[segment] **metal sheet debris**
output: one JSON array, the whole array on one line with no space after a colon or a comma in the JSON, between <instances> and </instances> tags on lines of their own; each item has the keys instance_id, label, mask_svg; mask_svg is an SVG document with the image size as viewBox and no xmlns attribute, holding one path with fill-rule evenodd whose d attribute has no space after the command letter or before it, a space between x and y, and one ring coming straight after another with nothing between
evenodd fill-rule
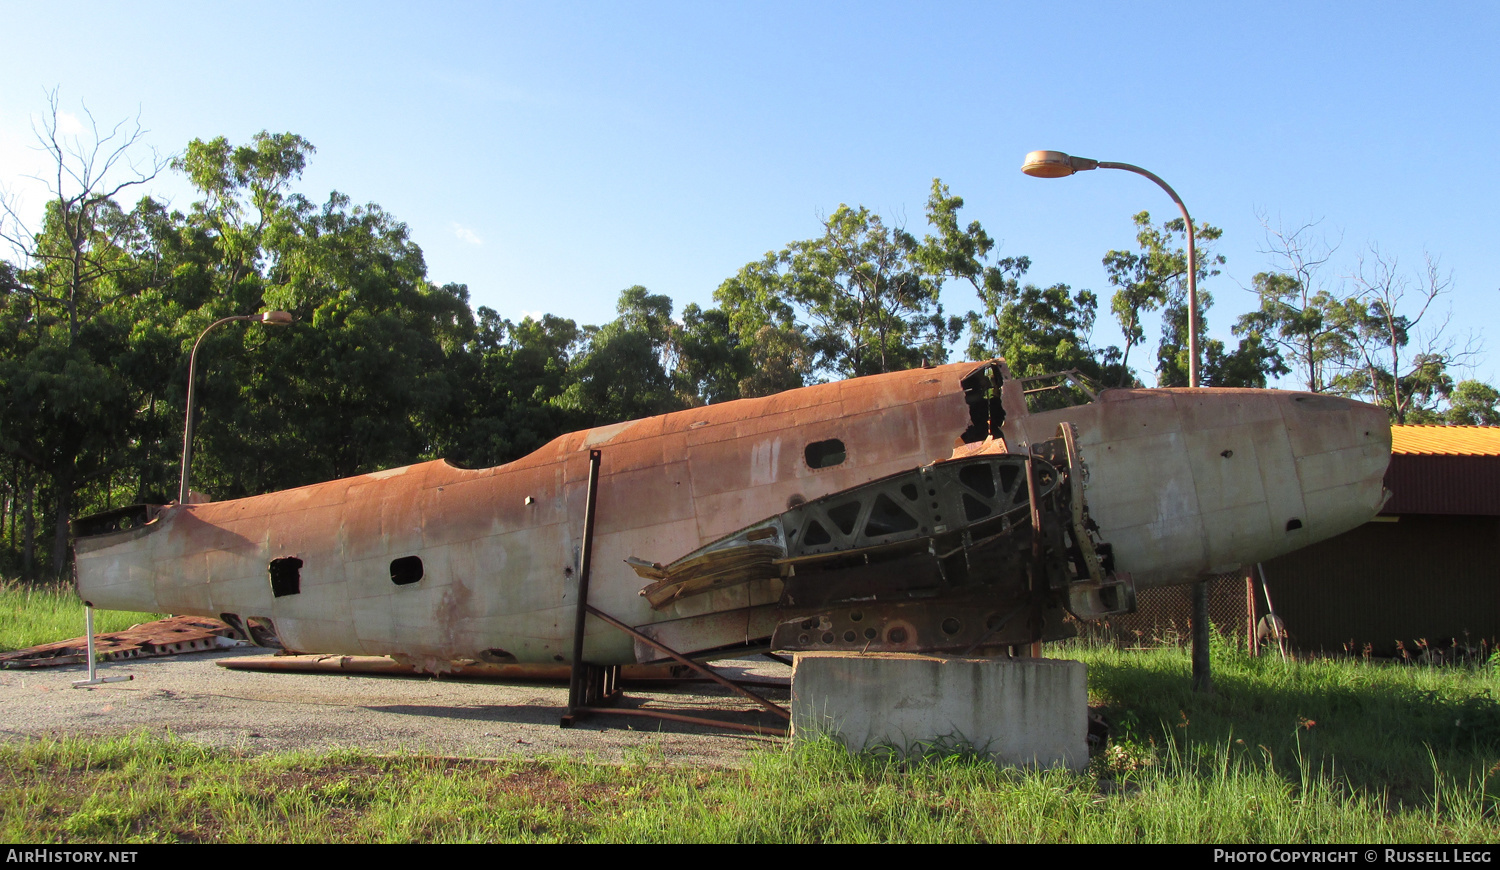
<instances>
[{"instance_id":1,"label":"metal sheet debris","mask_svg":"<svg viewBox=\"0 0 1500 870\"><path fill-rule=\"evenodd\" d=\"M167 656L247 645L245 641L236 639L234 630L219 620L192 616L178 616L138 625L122 631L95 634L96 658L100 661L117 661L130 659ZM0 668L12 669L45 667L87 663L87 637L82 636L68 640L45 644L0 654Z\"/></svg>"}]
</instances>

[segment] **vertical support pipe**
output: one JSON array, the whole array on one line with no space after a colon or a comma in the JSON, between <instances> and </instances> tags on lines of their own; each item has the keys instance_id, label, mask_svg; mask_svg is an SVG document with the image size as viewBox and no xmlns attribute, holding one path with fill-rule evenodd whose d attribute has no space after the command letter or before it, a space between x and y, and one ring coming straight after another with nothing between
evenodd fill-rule
<instances>
[{"instance_id":1,"label":"vertical support pipe","mask_svg":"<svg viewBox=\"0 0 1500 870\"><path fill-rule=\"evenodd\" d=\"M180 479L178 503L186 506L190 500L190 492L189 488L192 457L192 445L195 403L195 395L194 386L197 356L200 346L207 335L212 329L222 324L235 321L260 319L254 315L243 315L221 318L208 325L199 335L194 344L190 355L183 448L180 473Z\"/></svg>"},{"instance_id":2,"label":"vertical support pipe","mask_svg":"<svg viewBox=\"0 0 1500 870\"><path fill-rule=\"evenodd\" d=\"M92 606L86 603L86 644L88 664L87 679L90 684L97 682L97 667L95 651L95 644Z\"/></svg>"},{"instance_id":3,"label":"vertical support pipe","mask_svg":"<svg viewBox=\"0 0 1500 870\"><path fill-rule=\"evenodd\" d=\"M1192 585L1192 616L1191 620L1192 640L1192 680L1194 691L1201 693L1208 693L1212 691L1212 684L1209 655L1210 630L1209 609L1209 580L1199 580Z\"/></svg>"},{"instance_id":4,"label":"vertical support pipe","mask_svg":"<svg viewBox=\"0 0 1500 870\"><path fill-rule=\"evenodd\" d=\"M1253 656L1259 656L1259 646L1256 634L1256 605L1255 584L1253 570L1247 568L1245 572L1246 622L1246 634L1247 652Z\"/></svg>"},{"instance_id":5,"label":"vertical support pipe","mask_svg":"<svg viewBox=\"0 0 1500 870\"><path fill-rule=\"evenodd\" d=\"M86 649L88 664L88 677L84 680L73 681L72 686L76 688L88 687L107 683L128 681L133 680L133 675L114 675L106 677L98 677L97 670L93 618L93 608L90 602L85 601Z\"/></svg>"},{"instance_id":6,"label":"vertical support pipe","mask_svg":"<svg viewBox=\"0 0 1500 870\"><path fill-rule=\"evenodd\" d=\"M569 716L574 708L589 706L585 696L588 670L583 661L584 638L590 576L598 478L602 452L598 449L591 449L589 456L589 471L580 559L580 571L578 584L569 697Z\"/></svg>"}]
</instances>

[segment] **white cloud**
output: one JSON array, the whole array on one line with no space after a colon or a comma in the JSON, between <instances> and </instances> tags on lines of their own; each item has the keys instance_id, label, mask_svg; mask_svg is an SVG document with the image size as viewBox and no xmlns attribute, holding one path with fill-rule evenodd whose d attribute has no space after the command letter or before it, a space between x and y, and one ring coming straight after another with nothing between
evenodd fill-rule
<instances>
[{"instance_id":1,"label":"white cloud","mask_svg":"<svg viewBox=\"0 0 1500 870\"><path fill-rule=\"evenodd\" d=\"M539 322L543 317L545 312L538 310L536 311L521 311L517 322L521 322L528 318Z\"/></svg>"},{"instance_id":2,"label":"white cloud","mask_svg":"<svg viewBox=\"0 0 1500 870\"><path fill-rule=\"evenodd\" d=\"M59 111L57 115L57 124L58 132L63 135L78 135L84 132L85 128L80 119L74 114L64 111Z\"/></svg>"},{"instance_id":3,"label":"white cloud","mask_svg":"<svg viewBox=\"0 0 1500 870\"><path fill-rule=\"evenodd\" d=\"M466 243L477 246L483 245L483 240L471 229L453 221L451 225L454 235L460 240Z\"/></svg>"}]
</instances>

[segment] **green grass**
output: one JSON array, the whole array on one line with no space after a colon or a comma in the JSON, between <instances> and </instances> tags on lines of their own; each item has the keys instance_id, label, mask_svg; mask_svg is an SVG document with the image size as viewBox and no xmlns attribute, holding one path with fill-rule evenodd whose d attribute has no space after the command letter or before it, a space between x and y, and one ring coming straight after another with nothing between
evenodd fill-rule
<instances>
[{"instance_id":1,"label":"green grass","mask_svg":"<svg viewBox=\"0 0 1500 870\"><path fill-rule=\"evenodd\" d=\"M1463 781L1487 776L1500 784L1500 672L1500 665L1411 666L1347 659L1284 661L1275 656L1250 657L1215 636L1212 652L1213 694L1192 693L1188 652L1173 645L1127 652L1084 642L1061 648L1055 655L1083 660L1088 666L1091 700L1103 705L1118 747L1161 750L1175 746L1182 765L1207 775L1227 758L1257 762L1293 780L1324 774L1365 793L1381 792L1396 802L1418 802L1433 791L1433 765Z\"/></svg>"},{"instance_id":2,"label":"green grass","mask_svg":"<svg viewBox=\"0 0 1500 870\"><path fill-rule=\"evenodd\" d=\"M85 631L84 605L71 585L58 583L41 585L0 580L0 652L27 648L35 645L84 636ZM96 633L122 630L137 624L162 618L157 614L96 610L94 624Z\"/></svg>"},{"instance_id":3,"label":"green grass","mask_svg":"<svg viewBox=\"0 0 1500 870\"><path fill-rule=\"evenodd\" d=\"M43 739L0 745L0 839L10 842L1211 842L1216 843L1497 842L1500 832L1500 665L1406 666L1351 660L1283 661L1275 657L1251 658L1217 638L1213 650L1214 694L1192 693L1187 650L1171 646L1128 651L1082 642L1051 647L1048 654L1087 662L1091 699L1112 724L1112 739L1084 772L1000 770L957 745L915 760L888 753L852 754L828 740L753 752L743 770L675 768L649 737L618 766L568 758L487 760L377 755L360 751L254 756L159 736ZM78 635L82 606L70 591L0 588L0 631L16 632L9 616L17 613L31 635L0 634L12 646ZM124 625L147 617L114 614ZM62 613L48 629L45 613Z\"/></svg>"},{"instance_id":4,"label":"green grass","mask_svg":"<svg viewBox=\"0 0 1500 870\"><path fill-rule=\"evenodd\" d=\"M600 765L560 759L496 761L378 756L350 750L321 756L291 754L257 758L145 734L122 738L46 740L0 748L0 837L9 842L1151 842L1278 843L1417 842L1494 842L1500 835L1495 796L1486 783L1433 773L1436 792L1416 803L1394 803L1384 793L1359 790L1326 771L1295 777L1225 746L1190 758L1173 746L1163 747L1153 763L1121 776L999 770L982 760L962 756L905 764L889 758L851 754L827 740L755 753L744 770L678 769L648 751L623 765Z\"/></svg>"}]
</instances>

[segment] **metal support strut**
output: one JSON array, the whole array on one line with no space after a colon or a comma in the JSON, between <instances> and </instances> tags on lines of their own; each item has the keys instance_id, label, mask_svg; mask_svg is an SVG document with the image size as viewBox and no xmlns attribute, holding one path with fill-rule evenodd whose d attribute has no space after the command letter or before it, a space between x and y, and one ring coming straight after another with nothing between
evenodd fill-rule
<instances>
[{"instance_id":1,"label":"metal support strut","mask_svg":"<svg viewBox=\"0 0 1500 870\"><path fill-rule=\"evenodd\" d=\"M89 602L85 602L85 611L87 662L87 679L74 681L71 685L75 688L81 688L113 682L132 681L134 675L116 675L101 677L97 675L97 660L95 650L95 642L93 624L93 607Z\"/></svg>"},{"instance_id":2,"label":"metal support strut","mask_svg":"<svg viewBox=\"0 0 1500 870\"><path fill-rule=\"evenodd\" d=\"M723 676L706 664L695 662L589 604L588 600L599 471L602 451L595 449L590 451L590 464L580 559L578 598L575 620L568 707L560 722L561 727L571 727L580 716L588 714L606 714L645 717L778 736L784 736L787 729L729 722L671 711L612 706L622 695L620 684L620 665L600 666L584 662L583 651L586 619L590 615L648 645L736 693L755 702L773 714L790 721L790 711Z\"/></svg>"},{"instance_id":3,"label":"metal support strut","mask_svg":"<svg viewBox=\"0 0 1500 870\"><path fill-rule=\"evenodd\" d=\"M589 454L589 473L586 497L574 631L569 692L568 710L562 721L564 727L568 727L579 709L612 702L617 691L618 668L614 668L612 674L606 669L588 665L584 661L583 654L597 493L597 488L602 451L593 448Z\"/></svg>"}]
</instances>

